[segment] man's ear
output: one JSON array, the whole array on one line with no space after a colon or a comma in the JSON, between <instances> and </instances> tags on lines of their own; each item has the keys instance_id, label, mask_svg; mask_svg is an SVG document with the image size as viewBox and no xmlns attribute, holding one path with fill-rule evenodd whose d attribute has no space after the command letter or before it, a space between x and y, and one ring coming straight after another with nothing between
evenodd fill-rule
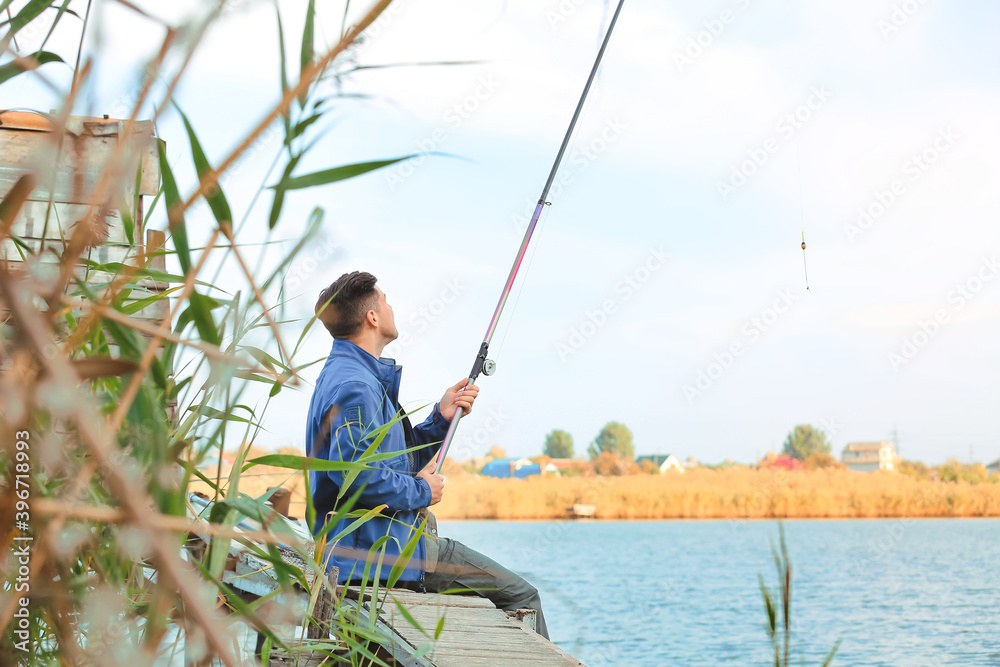
<instances>
[{"instance_id":1,"label":"man's ear","mask_svg":"<svg viewBox=\"0 0 1000 667\"><path fill-rule=\"evenodd\" d=\"M366 322L376 328L378 327L378 323L376 311L372 310L368 310L366 314Z\"/></svg>"}]
</instances>

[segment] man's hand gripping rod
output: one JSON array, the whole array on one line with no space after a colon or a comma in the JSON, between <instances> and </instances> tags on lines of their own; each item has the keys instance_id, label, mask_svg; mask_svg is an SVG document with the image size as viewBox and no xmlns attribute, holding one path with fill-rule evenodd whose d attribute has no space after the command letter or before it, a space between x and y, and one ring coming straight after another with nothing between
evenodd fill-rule
<instances>
[{"instance_id":1,"label":"man's hand gripping rod","mask_svg":"<svg viewBox=\"0 0 1000 667\"><path fill-rule=\"evenodd\" d=\"M618 4L599 52L572 119L547 180L510 272L469 377L469 384L473 384L481 373L488 376L495 372L495 363L487 358L489 345L499 320L500 315L511 292L513 284L544 206L550 204L547 200L548 195L579 118L622 9L625 0L619 0ZM463 409L456 409L438 455L436 473L440 474L443 463L453 440L463 414Z\"/></svg>"}]
</instances>

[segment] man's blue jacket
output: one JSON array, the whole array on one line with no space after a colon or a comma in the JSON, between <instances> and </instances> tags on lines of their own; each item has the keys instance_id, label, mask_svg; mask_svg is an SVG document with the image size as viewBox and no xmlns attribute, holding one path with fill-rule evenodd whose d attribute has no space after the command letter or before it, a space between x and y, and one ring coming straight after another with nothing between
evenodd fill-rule
<instances>
[{"instance_id":1,"label":"man's blue jacket","mask_svg":"<svg viewBox=\"0 0 1000 667\"><path fill-rule=\"evenodd\" d=\"M350 462L360 457L373 441L372 432L397 417L401 368L391 359L378 359L348 340L334 339L331 352L318 378L308 414L306 441L306 453L313 458ZM339 541L339 546L366 552L379 538L389 535L381 578L387 577L396 556L412 537L418 510L431 504L431 492L428 482L413 476L429 463L439 449L434 446L424 447L408 454L403 422L398 419L390 428L378 448L379 453L399 452L398 456L368 464L377 469L362 471L341 496L344 502L363 487L357 508L369 509L385 503L387 508ZM317 519L312 532L316 535L324 526L328 513L336 509L338 493L345 482L345 472L313 472L310 481ZM431 416L412 429L414 446L442 441L449 424L436 404ZM358 559L334 553L328 563L339 568L338 583L362 578L365 566L364 555ZM417 562L402 573L400 581L420 582L424 573L425 545L422 537L412 558ZM354 520L346 517L327 534L329 540ZM372 566L370 579L376 572Z\"/></svg>"}]
</instances>

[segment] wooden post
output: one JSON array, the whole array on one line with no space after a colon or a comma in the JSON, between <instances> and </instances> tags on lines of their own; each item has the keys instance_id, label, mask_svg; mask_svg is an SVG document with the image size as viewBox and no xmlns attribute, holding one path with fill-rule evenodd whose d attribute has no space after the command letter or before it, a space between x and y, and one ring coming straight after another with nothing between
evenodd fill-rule
<instances>
[{"instance_id":1,"label":"wooden post","mask_svg":"<svg viewBox=\"0 0 1000 667\"><path fill-rule=\"evenodd\" d=\"M537 632L537 610L533 609L519 609L515 611L508 611L506 612L509 617L522 623L533 631Z\"/></svg>"},{"instance_id":2,"label":"wooden post","mask_svg":"<svg viewBox=\"0 0 1000 667\"><path fill-rule=\"evenodd\" d=\"M334 565L322 580L314 580L314 585L322 586L313 615L314 625L309 625L307 636L311 639L329 639L331 635L331 623L336 606L336 583L339 576L339 569Z\"/></svg>"},{"instance_id":3,"label":"wooden post","mask_svg":"<svg viewBox=\"0 0 1000 667\"><path fill-rule=\"evenodd\" d=\"M270 497L270 504L274 511L288 519L290 510L291 492L287 489L283 488L278 488ZM269 493L273 487L270 487L266 489Z\"/></svg>"}]
</instances>

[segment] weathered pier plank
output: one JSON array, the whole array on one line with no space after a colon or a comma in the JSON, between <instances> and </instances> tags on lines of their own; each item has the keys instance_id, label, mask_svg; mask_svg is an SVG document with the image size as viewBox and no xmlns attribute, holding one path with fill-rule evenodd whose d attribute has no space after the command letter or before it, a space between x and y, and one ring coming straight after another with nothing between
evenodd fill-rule
<instances>
[{"instance_id":1,"label":"weathered pier plank","mask_svg":"<svg viewBox=\"0 0 1000 667\"><path fill-rule=\"evenodd\" d=\"M460 667L480 665L491 665L495 666L533 664L580 666L580 662L554 644L537 634L523 622L514 619L484 598L467 596L423 594L389 591L381 608L381 616L393 628L394 632L416 651L429 643L430 649L423 655L436 667ZM397 607L398 601L421 628L415 627ZM444 617L443 629L435 640L434 636L439 620Z\"/></svg>"}]
</instances>

